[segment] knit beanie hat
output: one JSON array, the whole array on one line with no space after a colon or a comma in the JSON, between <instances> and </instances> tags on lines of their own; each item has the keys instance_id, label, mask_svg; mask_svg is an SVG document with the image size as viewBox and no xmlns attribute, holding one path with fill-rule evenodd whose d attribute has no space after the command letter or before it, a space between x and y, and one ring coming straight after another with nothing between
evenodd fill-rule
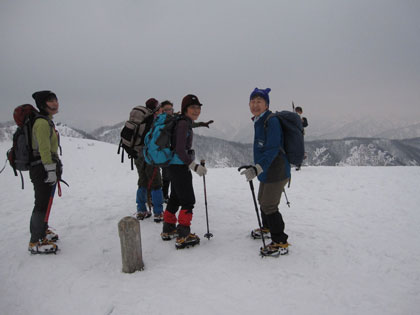
<instances>
[{"instance_id":1,"label":"knit beanie hat","mask_svg":"<svg viewBox=\"0 0 420 315\"><path fill-rule=\"evenodd\" d=\"M184 114L187 110L188 107L192 105L197 105L202 106L197 96L190 94L188 94L183 98L181 106L181 113Z\"/></svg>"},{"instance_id":2,"label":"knit beanie hat","mask_svg":"<svg viewBox=\"0 0 420 315\"><path fill-rule=\"evenodd\" d=\"M45 110L46 106L46 102L49 101L56 100L57 98L56 94L48 90L43 90L45 91L39 91L32 94L33 99L34 99L39 110Z\"/></svg>"},{"instance_id":3,"label":"knit beanie hat","mask_svg":"<svg viewBox=\"0 0 420 315\"><path fill-rule=\"evenodd\" d=\"M257 97L262 97L266 102L266 103L268 107L270 102L269 97L269 93L271 90L270 88L262 89L255 88L253 92L252 92L250 96L250 100Z\"/></svg>"},{"instance_id":4,"label":"knit beanie hat","mask_svg":"<svg viewBox=\"0 0 420 315\"><path fill-rule=\"evenodd\" d=\"M159 103L155 98L151 98L147 100L146 103L145 102L147 108L153 111L156 109L159 104Z\"/></svg>"}]
</instances>

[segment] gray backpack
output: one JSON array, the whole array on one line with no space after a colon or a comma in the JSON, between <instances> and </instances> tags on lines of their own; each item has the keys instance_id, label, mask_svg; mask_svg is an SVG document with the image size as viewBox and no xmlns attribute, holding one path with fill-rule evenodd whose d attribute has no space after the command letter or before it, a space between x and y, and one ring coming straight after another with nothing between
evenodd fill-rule
<instances>
[{"instance_id":1,"label":"gray backpack","mask_svg":"<svg viewBox=\"0 0 420 315\"><path fill-rule=\"evenodd\" d=\"M123 164L124 160L124 151L128 154L128 156L131 160L131 167L133 170L133 160L138 158L142 148L144 144L144 138L147 132L149 131L154 119L153 115L153 111L144 106L136 106L131 110L129 118L125 123L123 128L121 132L121 138L118 149L118 155L121 152L121 161ZM125 149L122 152L121 151L121 148Z\"/></svg>"}]
</instances>

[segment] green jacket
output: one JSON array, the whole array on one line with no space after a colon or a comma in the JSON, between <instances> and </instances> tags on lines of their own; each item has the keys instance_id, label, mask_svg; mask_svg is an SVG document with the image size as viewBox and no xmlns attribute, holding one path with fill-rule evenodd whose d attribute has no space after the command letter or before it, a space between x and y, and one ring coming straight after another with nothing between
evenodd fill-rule
<instances>
[{"instance_id":1,"label":"green jacket","mask_svg":"<svg viewBox=\"0 0 420 315\"><path fill-rule=\"evenodd\" d=\"M36 158L40 156L41 160L44 165L51 164L55 163L53 156L56 158L58 157L58 136L55 130L53 122L42 118L38 118L33 125L32 132L32 145L33 153ZM51 119L51 117L48 118Z\"/></svg>"}]
</instances>

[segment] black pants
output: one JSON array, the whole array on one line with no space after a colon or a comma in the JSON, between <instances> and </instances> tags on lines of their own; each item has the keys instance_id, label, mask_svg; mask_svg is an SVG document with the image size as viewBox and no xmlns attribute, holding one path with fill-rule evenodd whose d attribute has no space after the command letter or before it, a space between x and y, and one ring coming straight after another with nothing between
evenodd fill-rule
<instances>
[{"instance_id":1,"label":"black pants","mask_svg":"<svg viewBox=\"0 0 420 315\"><path fill-rule=\"evenodd\" d=\"M46 216L50 199L54 186L44 183L44 179L46 178L46 173L44 168L42 164L39 164L30 168L30 177L34 187L35 202L30 222L30 229L31 237L30 242L36 242L41 239L45 238L45 233L48 227L48 224Z\"/></svg>"},{"instance_id":2,"label":"black pants","mask_svg":"<svg viewBox=\"0 0 420 315\"><path fill-rule=\"evenodd\" d=\"M194 189L193 191L192 175L187 165L170 165L168 168L169 176L171 183L171 191L169 200L167 206L168 211L174 214L178 211L179 207L184 210L188 210L191 214L194 207L195 201Z\"/></svg>"},{"instance_id":3,"label":"black pants","mask_svg":"<svg viewBox=\"0 0 420 315\"><path fill-rule=\"evenodd\" d=\"M164 216L163 233L174 229L177 220L175 216L180 207L181 210L178 216L178 226L176 227L179 237L185 237L190 234L190 229L193 213L192 211L195 203L195 197L193 187L191 170L185 165L170 165L168 169L171 185L171 191L170 196Z\"/></svg>"},{"instance_id":4,"label":"black pants","mask_svg":"<svg viewBox=\"0 0 420 315\"><path fill-rule=\"evenodd\" d=\"M162 167L162 187L163 195L165 199L168 199L168 195L170 183L168 167Z\"/></svg>"}]
</instances>

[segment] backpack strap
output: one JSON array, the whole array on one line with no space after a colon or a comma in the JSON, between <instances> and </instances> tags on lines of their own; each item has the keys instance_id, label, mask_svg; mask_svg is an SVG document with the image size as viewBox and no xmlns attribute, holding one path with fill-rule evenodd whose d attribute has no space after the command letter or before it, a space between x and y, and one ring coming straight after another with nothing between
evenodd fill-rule
<instances>
[{"instance_id":1,"label":"backpack strap","mask_svg":"<svg viewBox=\"0 0 420 315\"><path fill-rule=\"evenodd\" d=\"M40 119L45 119L50 127L50 139L51 139L54 133L54 131L57 137L58 146L60 153L59 153L61 157L62 153L62 148L60 144L60 137L58 131L56 130L54 122L47 116L37 113L36 113L30 125L30 129L28 133L28 139L27 140L30 148L32 148L32 157L35 161L37 159L34 157L39 157L39 151L33 148L32 143L32 128L35 123L36 120L42 118Z\"/></svg>"}]
</instances>

